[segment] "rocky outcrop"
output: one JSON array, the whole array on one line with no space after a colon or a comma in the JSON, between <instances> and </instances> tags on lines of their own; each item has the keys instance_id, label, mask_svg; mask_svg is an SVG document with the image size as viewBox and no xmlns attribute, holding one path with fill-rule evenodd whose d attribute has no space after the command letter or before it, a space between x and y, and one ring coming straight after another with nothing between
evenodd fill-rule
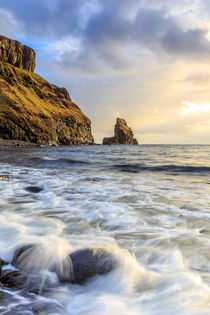
<instances>
[{"instance_id":1,"label":"rocky outcrop","mask_svg":"<svg viewBox=\"0 0 210 315\"><path fill-rule=\"evenodd\" d=\"M128 145L137 145L138 143L136 139L135 137L134 139L133 133L131 128L127 126L127 124L125 120L117 117L114 132L114 137L110 137L106 138L103 139L103 145L121 145L119 144Z\"/></svg>"},{"instance_id":2,"label":"rocky outcrop","mask_svg":"<svg viewBox=\"0 0 210 315\"><path fill-rule=\"evenodd\" d=\"M0 61L1 61L9 63L14 66L19 68L28 70L33 72L35 68L35 53L33 49L27 46L23 45L19 42L15 40L10 39L4 36L0 35Z\"/></svg>"},{"instance_id":3,"label":"rocky outcrop","mask_svg":"<svg viewBox=\"0 0 210 315\"><path fill-rule=\"evenodd\" d=\"M52 261L47 262L46 266L48 266L49 270L56 273L60 282L69 282L75 284L83 284L93 277L97 275L103 275L113 270L117 267L117 261L115 257L109 252L102 248L85 248L83 249L79 249L71 253L62 261L56 260L52 263ZM17 249L14 254L11 264L20 270L28 273L32 275L34 272L37 273L41 270L38 270L43 267L42 263L40 264L34 260L36 256L41 254L43 249L39 244L27 244ZM2 278L0 276L0 283Z\"/></svg>"},{"instance_id":4,"label":"rocky outcrop","mask_svg":"<svg viewBox=\"0 0 210 315\"><path fill-rule=\"evenodd\" d=\"M60 88L48 82L38 75L28 70L33 70L35 65L32 56L36 56L30 48L27 53L22 54L23 51L27 51L27 46L26 48L16 41L6 39L0 45L0 139L22 141L39 144L50 145L70 145L93 144L94 140L91 131L91 122L71 99L68 92L65 88ZM21 54L26 57L21 59Z\"/></svg>"}]
</instances>

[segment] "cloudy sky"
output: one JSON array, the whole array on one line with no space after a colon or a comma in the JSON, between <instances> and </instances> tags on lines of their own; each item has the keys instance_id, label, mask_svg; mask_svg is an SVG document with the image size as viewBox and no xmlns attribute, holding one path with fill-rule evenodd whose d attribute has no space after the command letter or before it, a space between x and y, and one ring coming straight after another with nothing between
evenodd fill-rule
<instances>
[{"instance_id":1,"label":"cloudy sky","mask_svg":"<svg viewBox=\"0 0 210 315\"><path fill-rule=\"evenodd\" d=\"M72 98L92 121L92 128L96 142L100 143L103 137L112 135L116 116L125 118L134 131L140 143L210 143L210 0L8 0L0 0L0 33L7 36L18 40L34 48L37 53L37 63L36 72L40 74L53 83L67 88Z\"/></svg>"}]
</instances>

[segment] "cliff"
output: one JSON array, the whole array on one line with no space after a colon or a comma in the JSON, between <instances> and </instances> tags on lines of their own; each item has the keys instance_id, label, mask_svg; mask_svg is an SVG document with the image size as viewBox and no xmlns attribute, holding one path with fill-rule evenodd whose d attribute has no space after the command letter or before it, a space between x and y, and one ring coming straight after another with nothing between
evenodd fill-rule
<instances>
[{"instance_id":1,"label":"cliff","mask_svg":"<svg viewBox=\"0 0 210 315\"><path fill-rule=\"evenodd\" d=\"M27 142L50 145L70 145L93 144L94 140L91 131L91 122L71 99L68 92L65 88L60 88L48 82L40 76L30 71L34 69L35 63L35 59L33 59L33 50L29 49L28 53L23 53L28 49L24 47L20 56L15 47L18 45L22 46L19 42L6 39L7 47L4 41L4 49L0 46L0 139L27 141ZM11 46L9 45L10 40Z\"/></svg>"},{"instance_id":2,"label":"cliff","mask_svg":"<svg viewBox=\"0 0 210 315\"><path fill-rule=\"evenodd\" d=\"M23 45L19 42L15 40L10 39L4 36L0 35L0 61L9 63L13 65L22 69L25 69L33 72L35 68L35 53L33 49L27 46Z\"/></svg>"},{"instance_id":3,"label":"cliff","mask_svg":"<svg viewBox=\"0 0 210 315\"><path fill-rule=\"evenodd\" d=\"M114 137L104 138L103 141L103 145L117 145L121 144L126 145L137 145L138 143L136 139L135 137L134 139L133 133L131 128L127 126L127 124L125 120L117 117L114 132Z\"/></svg>"}]
</instances>

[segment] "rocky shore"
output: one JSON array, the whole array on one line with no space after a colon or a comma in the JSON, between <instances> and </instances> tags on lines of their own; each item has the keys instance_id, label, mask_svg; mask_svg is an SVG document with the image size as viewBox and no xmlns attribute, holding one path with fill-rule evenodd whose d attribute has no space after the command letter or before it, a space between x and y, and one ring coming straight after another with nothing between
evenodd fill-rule
<instances>
[{"instance_id":1,"label":"rocky shore","mask_svg":"<svg viewBox=\"0 0 210 315\"><path fill-rule=\"evenodd\" d=\"M57 260L52 261L50 258L49 261L42 262L42 255L44 250L40 244L26 244L16 249L13 254L12 261L8 262L0 258L0 285L16 290L25 289L29 290L34 293L39 292L42 275L43 270L47 270L51 273L55 273L57 279L57 283L68 283L81 285L87 282L91 278L97 275L103 275L113 270L116 266L116 261L112 254L101 248L87 248L74 251L61 261ZM51 289L50 279L45 278L44 290Z\"/></svg>"},{"instance_id":2,"label":"rocky shore","mask_svg":"<svg viewBox=\"0 0 210 315\"><path fill-rule=\"evenodd\" d=\"M18 148L21 147L19 148L35 147L40 147L40 145L35 143L25 142L27 141L11 140L0 140L0 149L14 148Z\"/></svg>"}]
</instances>

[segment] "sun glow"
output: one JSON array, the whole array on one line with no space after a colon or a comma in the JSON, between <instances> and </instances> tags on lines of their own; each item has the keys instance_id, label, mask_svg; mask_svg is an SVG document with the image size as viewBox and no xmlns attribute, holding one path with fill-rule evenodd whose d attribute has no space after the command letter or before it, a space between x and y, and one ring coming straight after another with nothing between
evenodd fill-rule
<instances>
[{"instance_id":1,"label":"sun glow","mask_svg":"<svg viewBox=\"0 0 210 315\"><path fill-rule=\"evenodd\" d=\"M205 113L210 113L210 105L209 103L199 104L194 103L189 101L183 101L184 106L182 106L182 108L181 115L184 116L193 115L197 115Z\"/></svg>"}]
</instances>

